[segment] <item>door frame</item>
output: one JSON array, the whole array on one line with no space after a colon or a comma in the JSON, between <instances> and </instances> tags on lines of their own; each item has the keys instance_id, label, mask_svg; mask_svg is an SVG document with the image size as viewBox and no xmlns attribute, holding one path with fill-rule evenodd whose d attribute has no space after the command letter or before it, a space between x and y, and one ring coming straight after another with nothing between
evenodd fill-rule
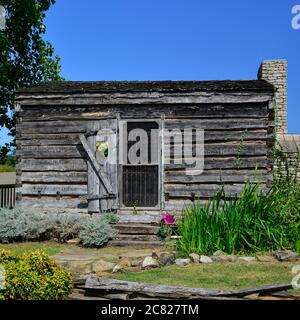
<instances>
[{"instance_id":1,"label":"door frame","mask_svg":"<svg viewBox=\"0 0 300 320\"><path fill-rule=\"evenodd\" d=\"M120 163L120 156L122 156L120 153L120 144L122 143L123 139L120 134L120 130L121 122L127 122L125 123L132 122L155 122L158 124L159 136L159 147L158 158L159 156L158 163L158 202L157 206L153 207L139 207L135 209L138 211L156 211L161 210L162 204L162 199L161 195L162 189L162 159L163 155L162 153L163 147L162 134L163 123L162 119L158 118L145 119L137 118L119 118L118 129L119 139L118 157L119 161L118 166L118 186L119 190L118 194L119 202L119 210L134 210L134 207L128 207L123 204L123 164Z\"/></svg>"}]
</instances>

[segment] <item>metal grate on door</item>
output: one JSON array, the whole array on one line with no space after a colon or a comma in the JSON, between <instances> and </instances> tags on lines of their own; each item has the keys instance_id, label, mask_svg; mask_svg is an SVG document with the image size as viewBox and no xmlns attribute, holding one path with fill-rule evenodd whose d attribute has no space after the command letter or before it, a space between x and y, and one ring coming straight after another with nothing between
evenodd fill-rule
<instances>
[{"instance_id":1,"label":"metal grate on door","mask_svg":"<svg viewBox=\"0 0 300 320\"><path fill-rule=\"evenodd\" d=\"M123 204L128 207L154 207L158 205L158 196L159 192L158 188L159 184L158 177L158 165L142 165L138 166L128 165L124 165L123 168Z\"/></svg>"}]
</instances>

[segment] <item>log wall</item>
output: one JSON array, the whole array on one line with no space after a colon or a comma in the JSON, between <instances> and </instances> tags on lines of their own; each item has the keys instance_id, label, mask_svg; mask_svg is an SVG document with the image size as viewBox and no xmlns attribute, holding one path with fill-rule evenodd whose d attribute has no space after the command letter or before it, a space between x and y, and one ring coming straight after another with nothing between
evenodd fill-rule
<instances>
[{"instance_id":1,"label":"log wall","mask_svg":"<svg viewBox=\"0 0 300 320\"><path fill-rule=\"evenodd\" d=\"M21 95L17 97L17 199L20 204L33 207L87 209L87 157L79 139L79 135L86 132L90 122L117 115L121 118L135 119L163 119L165 129L177 129L181 130L185 128L204 129L205 149L205 169L202 175L185 175L185 169L189 166L184 163L180 164L176 163L176 152L171 155L170 163L166 165L167 159L163 155L163 194L162 209L179 209L197 199L204 201L216 194L222 184L230 196L241 191L245 180L252 178L255 168L257 176L262 175L264 186L269 186L271 182L271 151L274 139L274 121L273 96L269 93L244 92L234 94L230 93L197 95L184 94L151 96L151 94L136 95L134 99L127 93L123 98L119 96L104 99L97 95L57 96Z\"/></svg>"}]
</instances>

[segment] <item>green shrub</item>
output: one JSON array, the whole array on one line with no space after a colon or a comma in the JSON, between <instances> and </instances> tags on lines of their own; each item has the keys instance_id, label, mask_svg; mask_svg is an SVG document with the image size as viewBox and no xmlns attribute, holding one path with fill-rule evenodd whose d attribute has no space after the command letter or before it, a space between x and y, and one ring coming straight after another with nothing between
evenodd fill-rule
<instances>
[{"instance_id":1,"label":"green shrub","mask_svg":"<svg viewBox=\"0 0 300 320\"><path fill-rule=\"evenodd\" d=\"M95 217L86 222L83 227L79 234L80 242L81 240L82 245L89 247L100 247L102 246L111 239L115 236L116 236L118 232L110 226L110 225L103 217L99 216L100 217Z\"/></svg>"},{"instance_id":2,"label":"green shrub","mask_svg":"<svg viewBox=\"0 0 300 320\"><path fill-rule=\"evenodd\" d=\"M16 171L15 167L8 165L1 165L0 163L0 172L14 172Z\"/></svg>"},{"instance_id":3,"label":"green shrub","mask_svg":"<svg viewBox=\"0 0 300 320\"><path fill-rule=\"evenodd\" d=\"M90 216L86 214L66 213L59 213L57 214L48 214L46 217L48 228L46 233L45 238L52 239L56 239L60 242L66 242L67 240L77 238L82 227L86 222L86 221L90 219Z\"/></svg>"},{"instance_id":4,"label":"green shrub","mask_svg":"<svg viewBox=\"0 0 300 320\"><path fill-rule=\"evenodd\" d=\"M45 234L49 227L45 218L44 214L22 208L17 208L13 209L0 209L0 242L7 242L40 239Z\"/></svg>"},{"instance_id":5,"label":"green shrub","mask_svg":"<svg viewBox=\"0 0 300 320\"><path fill-rule=\"evenodd\" d=\"M19 255L6 251L0 250L0 263L5 269L5 288L0 290L0 299L15 300L57 300L65 298L71 292L73 281L71 273L58 266L55 261L43 252L41 251L36 251Z\"/></svg>"},{"instance_id":6,"label":"green shrub","mask_svg":"<svg viewBox=\"0 0 300 320\"><path fill-rule=\"evenodd\" d=\"M112 237L116 234L109 224L118 222L118 217L110 213L102 215L98 215L91 216L87 214L81 213L76 214L72 213L51 213L47 214L26 208L18 207L14 209L0 209L0 242L6 242L36 240L46 240L55 239L61 242L65 242L70 239L79 237L80 230L90 228L94 225L103 227L103 234L101 234L101 228L95 230L93 233L97 237L101 237L98 239L92 240L90 235L88 240L83 236L85 240L83 244L84 246L86 242L88 246L99 243L102 245L107 241L104 240ZM109 232L111 233L109 238Z\"/></svg>"},{"instance_id":7,"label":"green shrub","mask_svg":"<svg viewBox=\"0 0 300 320\"><path fill-rule=\"evenodd\" d=\"M217 250L221 250L227 253L266 251L278 249L299 249L300 222L299 207L300 199L299 184L296 183L293 188L277 184L269 192L265 192L260 191L260 183L251 184L247 181L241 194L232 199L227 199L223 189L204 206L197 204L187 208L184 213L178 224L178 233L181 237L178 242L179 247L182 252L187 253L195 252L201 254L210 254Z\"/></svg>"},{"instance_id":8,"label":"green shrub","mask_svg":"<svg viewBox=\"0 0 300 320\"><path fill-rule=\"evenodd\" d=\"M115 224L119 222L120 219L119 218L116 214L111 213L107 212L109 213L104 213L102 216L102 218L106 221L111 224Z\"/></svg>"},{"instance_id":9,"label":"green shrub","mask_svg":"<svg viewBox=\"0 0 300 320\"><path fill-rule=\"evenodd\" d=\"M3 158L0 158L0 172L12 172L16 171L15 168L16 163L16 159L15 154L11 154Z\"/></svg>"},{"instance_id":10,"label":"green shrub","mask_svg":"<svg viewBox=\"0 0 300 320\"><path fill-rule=\"evenodd\" d=\"M173 233L174 235L175 225L169 225L165 223L161 223L161 225L159 229L158 234L161 238L166 238L172 236Z\"/></svg>"}]
</instances>

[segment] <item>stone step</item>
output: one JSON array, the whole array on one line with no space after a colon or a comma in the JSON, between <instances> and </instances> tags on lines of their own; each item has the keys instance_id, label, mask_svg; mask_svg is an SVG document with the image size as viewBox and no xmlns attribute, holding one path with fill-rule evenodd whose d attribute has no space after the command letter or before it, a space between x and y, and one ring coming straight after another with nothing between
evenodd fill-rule
<instances>
[{"instance_id":1,"label":"stone step","mask_svg":"<svg viewBox=\"0 0 300 320\"><path fill-rule=\"evenodd\" d=\"M160 239L159 237L155 235L143 234L119 234L113 238L115 239L113 240L120 241L155 241L159 241Z\"/></svg>"},{"instance_id":2,"label":"stone step","mask_svg":"<svg viewBox=\"0 0 300 320\"><path fill-rule=\"evenodd\" d=\"M128 241L130 240L124 241L125 240L120 241L116 240L111 240L113 241L109 241L108 246L113 246L126 247L126 246L130 247L149 248L161 246L165 243L161 241Z\"/></svg>"},{"instance_id":3,"label":"stone step","mask_svg":"<svg viewBox=\"0 0 300 320\"><path fill-rule=\"evenodd\" d=\"M161 219L161 217L157 215L136 214L118 214L119 220L120 218L119 223L137 223L144 224L142 223L148 224L155 223L159 223Z\"/></svg>"},{"instance_id":4,"label":"stone step","mask_svg":"<svg viewBox=\"0 0 300 320\"><path fill-rule=\"evenodd\" d=\"M132 223L119 223L114 226L121 234L147 234L156 235L158 232L160 227L157 225L146 224Z\"/></svg>"}]
</instances>

